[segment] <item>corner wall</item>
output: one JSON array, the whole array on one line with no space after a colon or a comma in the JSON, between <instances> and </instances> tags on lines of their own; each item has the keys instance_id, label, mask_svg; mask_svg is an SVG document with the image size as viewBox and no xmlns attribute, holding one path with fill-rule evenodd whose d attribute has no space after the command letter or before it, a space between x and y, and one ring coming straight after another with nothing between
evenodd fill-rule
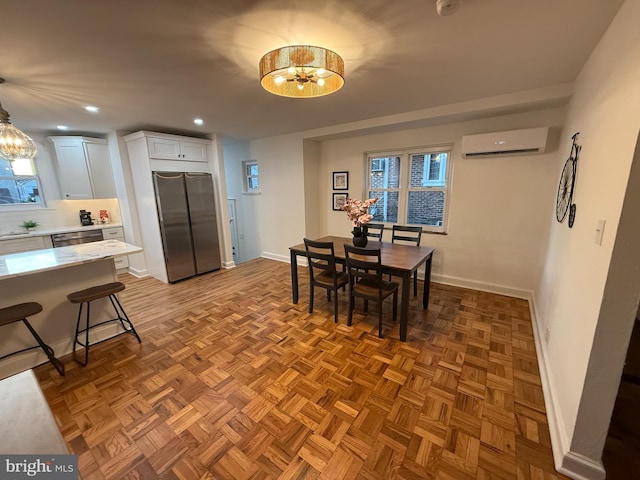
<instances>
[{"instance_id":1,"label":"corner wall","mask_svg":"<svg viewBox=\"0 0 640 480\"><path fill-rule=\"evenodd\" d=\"M578 164L574 201L578 207L573 229L556 222L552 210L549 214L550 230L541 273L534 295L534 306L539 338L548 328L549 344L542 344L542 369L556 464L565 473L575 478L604 478L601 456L635 312L629 305L637 305L640 288L634 279L621 276L615 271L621 260L612 257L618 239L621 214L640 123L640 55L640 30L636 27L640 14L640 0L627 0L578 77L560 147L562 154L556 165L557 179L570 150L571 135L580 131L579 142L582 146ZM602 245L594 243L595 231L599 219L607 220ZM621 263L638 262L638 258L626 258ZM640 212L640 206L635 206L635 219Z\"/></svg>"}]
</instances>

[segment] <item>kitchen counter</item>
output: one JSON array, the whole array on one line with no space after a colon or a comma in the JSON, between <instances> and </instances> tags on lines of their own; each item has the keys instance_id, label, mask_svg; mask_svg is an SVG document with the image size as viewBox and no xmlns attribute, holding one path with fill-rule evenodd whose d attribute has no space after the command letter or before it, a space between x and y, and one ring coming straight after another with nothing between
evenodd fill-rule
<instances>
[{"instance_id":1,"label":"kitchen counter","mask_svg":"<svg viewBox=\"0 0 640 480\"><path fill-rule=\"evenodd\" d=\"M109 258L127 255L141 252L142 248L116 240L104 240L95 242L48 249L30 251L0 256L0 280L19 276L30 275L35 273L58 269Z\"/></svg>"},{"instance_id":2,"label":"kitchen counter","mask_svg":"<svg viewBox=\"0 0 640 480\"><path fill-rule=\"evenodd\" d=\"M23 238L38 236L46 236L59 233L64 233L89 230L98 230L115 227L122 227L122 224L118 223L111 223L107 224L98 224L86 226L68 226L48 228L39 228L30 232L18 231L19 230L14 231L4 232L0 231L0 240Z\"/></svg>"},{"instance_id":3,"label":"kitchen counter","mask_svg":"<svg viewBox=\"0 0 640 480\"><path fill-rule=\"evenodd\" d=\"M58 428L41 389L32 371L28 370L0 381L0 437L2 441L0 448L0 453L25 455L30 454L69 454L68 449Z\"/></svg>"},{"instance_id":4,"label":"kitchen counter","mask_svg":"<svg viewBox=\"0 0 640 480\"><path fill-rule=\"evenodd\" d=\"M113 258L140 252L142 248L116 240L103 241L17 253L0 256L0 308L27 302L39 302L44 311L30 317L29 321L45 342L54 349L56 357L65 363L72 360L62 358L72 351L76 320L78 315L78 306L67 301L67 295L73 292L118 280ZM1 327L0 357L22 349L35 343L26 327L21 322ZM40 348L6 358L0 362L0 379L49 361ZM114 318L113 308L108 299L102 298L91 303L92 325ZM89 334L91 344L121 334L122 328L118 322L111 322L91 329ZM134 324L137 318L131 317ZM126 301L123 307L127 309Z\"/></svg>"}]
</instances>

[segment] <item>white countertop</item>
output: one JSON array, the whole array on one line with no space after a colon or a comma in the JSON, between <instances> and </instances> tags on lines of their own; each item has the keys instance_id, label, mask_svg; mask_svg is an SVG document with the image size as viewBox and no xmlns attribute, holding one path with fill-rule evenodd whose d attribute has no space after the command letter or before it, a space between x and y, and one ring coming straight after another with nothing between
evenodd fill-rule
<instances>
[{"instance_id":1,"label":"white countertop","mask_svg":"<svg viewBox=\"0 0 640 480\"><path fill-rule=\"evenodd\" d=\"M10 278L32 274L45 271L58 269L89 262L141 252L143 248L116 240L104 240L101 241L55 248L29 251L0 256L0 280Z\"/></svg>"},{"instance_id":2,"label":"white countertop","mask_svg":"<svg viewBox=\"0 0 640 480\"><path fill-rule=\"evenodd\" d=\"M1 454L69 454L66 445L32 370L28 370L0 381L0 437L2 441L0 448Z\"/></svg>"},{"instance_id":3,"label":"white countertop","mask_svg":"<svg viewBox=\"0 0 640 480\"><path fill-rule=\"evenodd\" d=\"M107 224L98 224L87 226L70 226L47 228L38 228L30 232L24 232L19 229L15 231L7 232L0 231L0 241L3 240L25 238L37 236L46 236L54 234L72 232L103 229L117 227L122 227L122 224L116 223L111 223Z\"/></svg>"}]
</instances>

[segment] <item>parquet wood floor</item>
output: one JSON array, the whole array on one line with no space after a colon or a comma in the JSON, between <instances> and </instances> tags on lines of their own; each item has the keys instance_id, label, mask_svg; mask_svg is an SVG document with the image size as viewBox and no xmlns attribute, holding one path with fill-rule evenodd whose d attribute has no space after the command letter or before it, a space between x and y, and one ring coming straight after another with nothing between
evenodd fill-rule
<instances>
[{"instance_id":1,"label":"parquet wood floor","mask_svg":"<svg viewBox=\"0 0 640 480\"><path fill-rule=\"evenodd\" d=\"M366 480L399 479L486 480L495 479L546 480L565 478L555 473L527 301L433 283L428 312L421 308L421 299L411 299L408 343L399 342L398 324L385 323L385 338L378 339L375 305L365 317L359 304L352 327L346 327L347 294L340 292L340 323L334 324L331 305L319 294L313 314L308 314L308 278L301 268L301 300L296 306L291 303L289 265L259 258L231 270L216 272L173 285L122 275L128 288L119 296L143 340L140 346L132 336L120 336L92 348L89 365L82 369L65 356L67 374L62 379L48 363L35 370L70 452L78 454L82 479L350 479Z\"/></svg>"}]
</instances>

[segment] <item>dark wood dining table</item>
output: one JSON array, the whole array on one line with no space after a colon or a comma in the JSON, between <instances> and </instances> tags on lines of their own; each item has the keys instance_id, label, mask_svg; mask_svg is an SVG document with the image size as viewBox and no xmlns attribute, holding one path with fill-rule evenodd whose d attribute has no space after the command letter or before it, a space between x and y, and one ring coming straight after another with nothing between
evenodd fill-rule
<instances>
[{"instance_id":1,"label":"dark wood dining table","mask_svg":"<svg viewBox=\"0 0 640 480\"><path fill-rule=\"evenodd\" d=\"M432 258L435 249L429 247L397 244L384 242L369 241L366 248L381 248L381 262L383 266L383 273L401 277L402 283L400 326L400 341L406 341L408 324L411 280L412 275L421 265L425 264L424 286L422 302L424 310L428 308ZM297 256L306 257L306 253L304 243L290 247L292 294L293 303L297 305L299 296L297 261ZM336 263L345 264L344 244L352 245L352 238L332 236L326 236L314 240L326 242L333 241L335 253Z\"/></svg>"}]
</instances>

